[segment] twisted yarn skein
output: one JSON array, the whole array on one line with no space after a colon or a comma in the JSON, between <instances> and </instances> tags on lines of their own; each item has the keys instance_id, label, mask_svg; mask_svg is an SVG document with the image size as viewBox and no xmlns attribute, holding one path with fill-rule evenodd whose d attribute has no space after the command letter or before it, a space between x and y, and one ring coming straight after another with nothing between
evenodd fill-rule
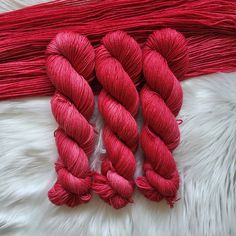
<instances>
[{"instance_id":1,"label":"twisted yarn skein","mask_svg":"<svg viewBox=\"0 0 236 236\"><path fill-rule=\"evenodd\" d=\"M155 201L166 199L171 208L176 200L179 185L179 175L171 152L178 146L180 139L180 134L178 124L175 118L178 114L182 106L183 94L179 80L182 80L186 72L188 65L188 56L186 40L180 33L172 29L162 29L151 34L147 40L143 49L143 72L146 83L140 93L140 97L144 121L144 125L141 131L140 139L141 145L145 158L143 166L143 176L137 178L136 183L141 192L149 199Z\"/></svg>"},{"instance_id":2,"label":"twisted yarn skein","mask_svg":"<svg viewBox=\"0 0 236 236\"><path fill-rule=\"evenodd\" d=\"M134 154L138 144L138 128L134 117L137 113L139 104L139 96L135 86L139 81L140 75L142 68L142 53L141 49L136 41L126 33L121 31L109 33L102 39L102 45L96 49L96 58L95 69L97 78L103 87L102 91L99 95L99 110L104 120L105 125L103 131L103 141L106 149L106 153L101 165L101 174L97 173L94 176L93 189L102 199L115 208L119 208L123 207L132 201L132 197L134 189L134 182L133 178L135 170L135 159Z\"/></svg>"},{"instance_id":3,"label":"twisted yarn skein","mask_svg":"<svg viewBox=\"0 0 236 236\"><path fill-rule=\"evenodd\" d=\"M62 32L57 34L48 46L46 51L47 57L46 65L47 69L47 73L52 83L56 89L55 95L51 98L51 106L52 112L59 126L55 133L55 139L59 157L55 164L55 168L57 173L57 180L53 187L49 190L48 195L50 201L56 205L66 205L70 207L74 207L82 203L88 202L91 198L91 193L92 175L90 170L88 158L94 150L94 131L93 127L89 122L94 109L94 96L89 84L94 77L95 53L93 48L87 38L76 33L70 32Z\"/></svg>"}]
</instances>

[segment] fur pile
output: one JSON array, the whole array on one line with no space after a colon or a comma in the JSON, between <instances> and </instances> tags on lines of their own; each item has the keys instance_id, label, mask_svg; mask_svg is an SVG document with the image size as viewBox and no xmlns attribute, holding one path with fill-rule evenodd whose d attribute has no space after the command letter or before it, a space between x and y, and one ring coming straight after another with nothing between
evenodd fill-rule
<instances>
[{"instance_id":1,"label":"fur pile","mask_svg":"<svg viewBox=\"0 0 236 236\"><path fill-rule=\"evenodd\" d=\"M236 100L235 96L236 82L236 73L215 75L183 82L184 102L179 116L183 121L180 128L183 139L174 154L180 174L181 185L179 194L181 197L172 210L164 203L157 203L149 201L137 192L134 197L135 203L117 211L112 208L95 196L90 202L74 209L53 206L47 199L47 191L57 177L52 170L57 157L57 151L54 142L53 132L57 126L51 114L50 105L50 98L40 98L9 101L2 101L0 108L0 158L1 162L0 169L0 234L12 236L19 235L83 235L90 236L145 235L149 236L158 235L169 235L190 236L207 235L211 236L236 235L235 221L236 215L235 205L236 191L235 187L236 151L235 145L236 141ZM102 119L98 114L96 105L95 117L91 121L96 124L98 135L97 146L91 160L92 168L98 170L101 162L96 157L104 151L101 134L102 124ZM142 155L139 149L136 176L141 175ZM142 126L141 116L138 116L138 126Z\"/></svg>"}]
</instances>

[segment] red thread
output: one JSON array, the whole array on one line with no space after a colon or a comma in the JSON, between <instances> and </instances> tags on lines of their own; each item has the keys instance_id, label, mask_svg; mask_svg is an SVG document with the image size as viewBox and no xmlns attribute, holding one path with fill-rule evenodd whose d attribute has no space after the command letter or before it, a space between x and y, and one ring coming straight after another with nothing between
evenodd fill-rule
<instances>
[{"instance_id":1,"label":"red thread","mask_svg":"<svg viewBox=\"0 0 236 236\"><path fill-rule=\"evenodd\" d=\"M184 122L182 121L184 120L180 119L175 120L177 121L178 125L180 125Z\"/></svg>"},{"instance_id":2,"label":"red thread","mask_svg":"<svg viewBox=\"0 0 236 236\"><path fill-rule=\"evenodd\" d=\"M236 4L235 0L216 0L212 1L204 0L174 0L170 1L162 0L143 0L141 4L139 0L108 0L104 1L90 0L62 0L58 1L52 1L26 8L16 11L0 14L0 99L6 99L26 96L53 95L54 89L46 74L44 53L47 45L52 38L59 32L66 30L70 30L75 31L87 36L91 42L95 45L99 43L101 38L108 32L116 30L124 30L137 40L141 45L147 39L148 35L155 30L165 27L173 28L184 34L188 42L190 63L186 78L217 72L236 71ZM93 84L92 87L94 91L98 88Z\"/></svg>"},{"instance_id":3,"label":"red thread","mask_svg":"<svg viewBox=\"0 0 236 236\"><path fill-rule=\"evenodd\" d=\"M95 67L97 78L103 87L102 91L99 95L99 110L104 120L105 126L103 130L103 139L106 150L106 155L102 162L101 169L101 174L95 173L93 186L93 190L104 200L115 208L120 208L131 202L134 189L134 183L133 178L135 170L135 159L134 154L138 144L138 129L137 124L134 118L138 111L139 99L138 93L135 86L139 81L140 75L142 68L142 52L137 42L127 34L121 31L118 31L107 34L102 40L102 45L96 49L96 63Z\"/></svg>"},{"instance_id":4,"label":"red thread","mask_svg":"<svg viewBox=\"0 0 236 236\"><path fill-rule=\"evenodd\" d=\"M155 201L166 199L171 208L176 200L179 185L179 176L176 165L171 153L178 145L180 140L180 134L178 124L175 118L178 114L182 105L183 95L181 86L178 80L182 80L187 70L188 62L187 44L185 38L179 33L172 29L162 29L150 35L143 49L143 72L146 83L142 89L140 95L144 125L141 131L140 139L145 158L143 166L143 176L137 178L136 183L141 192L149 199Z\"/></svg>"},{"instance_id":5,"label":"red thread","mask_svg":"<svg viewBox=\"0 0 236 236\"><path fill-rule=\"evenodd\" d=\"M94 133L93 126L87 121L91 118L94 108L94 96L89 84L94 77L95 53L93 48L86 37L70 32L63 32L56 35L47 48L47 60L46 64L47 68L47 73L56 90L55 94L51 100L51 104L52 112L59 126L55 133L55 139L58 151L59 157L55 165L55 168L58 176L55 185L48 191L48 196L51 202L57 205L61 205L65 204L72 208L79 204L88 202L91 198L90 188L91 190L92 178L88 158L94 149Z\"/></svg>"}]
</instances>

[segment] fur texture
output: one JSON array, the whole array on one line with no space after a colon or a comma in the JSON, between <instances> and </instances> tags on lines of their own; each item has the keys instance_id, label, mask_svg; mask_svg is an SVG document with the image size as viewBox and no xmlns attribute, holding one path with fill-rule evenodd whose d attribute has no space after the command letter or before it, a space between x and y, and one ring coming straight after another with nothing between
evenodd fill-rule
<instances>
[{"instance_id":1,"label":"fur texture","mask_svg":"<svg viewBox=\"0 0 236 236\"><path fill-rule=\"evenodd\" d=\"M26 0L28 1L22 0L2 0L0 4L0 14L2 11L2 13L4 12L16 10L22 8L36 4L47 2L50 0Z\"/></svg>"},{"instance_id":2,"label":"fur texture","mask_svg":"<svg viewBox=\"0 0 236 236\"><path fill-rule=\"evenodd\" d=\"M180 127L182 140L174 155L180 172L181 182L179 194L180 200L176 203L174 208L170 209L165 203L158 203L150 202L141 195L137 193L134 198L135 203L118 211L111 208L96 196L87 205L82 205L75 209L69 209L65 207L56 207L47 200L47 189L55 181L56 176L52 169L57 156L54 142L53 131L56 127L50 111L50 98L29 99L1 102L0 111L0 163L0 235L7 235L73 235L95 236L145 235L149 236L158 235L173 235L190 236L207 235L211 236L236 235L235 221L236 217L235 203L236 195L235 187L236 151L236 99L235 95L236 85L236 73L215 75L183 82L184 96L184 103L179 117L184 121ZM92 167L98 170L99 162L98 155L104 152L101 135L102 121L101 117L96 116L95 122L99 133L98 145L92 159ZM137 175L141 174L141 153L137 152ZM141 117L137 123L141 126Z\"/></svg>"}]
</instances>

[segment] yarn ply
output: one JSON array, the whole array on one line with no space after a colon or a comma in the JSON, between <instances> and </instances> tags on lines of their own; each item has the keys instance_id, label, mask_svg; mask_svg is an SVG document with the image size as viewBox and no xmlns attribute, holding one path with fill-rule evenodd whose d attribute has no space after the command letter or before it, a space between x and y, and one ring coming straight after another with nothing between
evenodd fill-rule
<instances>
[{"instance_id":1,"label":"yarn ply","mask_svg":"<svg viewBox=\"0 0 236 236\"><path fill-rule=\"evenodd\" d=\"M89 84L94 77L95 53L93 48L85 36L70 32L63 32L56 35L47 48L47 60L46 64L47 68L47 73L56 90L55 94L51 100L51 104L52 112L59 126L55 133L55 138L59 156L55 166L56 171L58 176L55 185L48 191L48 196L52 203L59 205L65 204L72 208L79 204L88 202L91 197L90 189L91 187L92 179L88 158L94 149L94 132L93 127L89 122L94 109L94 96Z\"/></svg>"},{"instance_id":2,"label":"yarn ply","mask_svg":"<svg viewBox=\"0 0 236 236\"><path fill-rule=\"evenodd\" d=\"M96 55L96 63L95 67L97 78L103 87L102 91L99 95L99 109L104 120L105 126L103 130L103 139L106 150L106 154L102 162L101 169L101 174L95 173L93 186L93 190L104 200L115 208L120 208L132 201L132 196L134 188L134 183L133 178L135 170L135 159L134 154L138 144L138 129L137 124L134 118L138 110L139 102L139 97L135 86L139 80L142 67L142 52L137 42L127 34L121 31L109 33L103 38L101 46L97 48Z\"/></svg>"},{"instance_id":3,"label":"yarn ply","mask_svg":"<svg viewBox=\"0 0 236 236\"><path fill-rule=\"evenodd\" d=\"M143 72L146 83L142 89L140 95L144 125L141 131L140 141L142 149L144 153L145 159L143 166L143 176L137 178L136 183L141 192L148 198L154 201L159 201L165 198L172 207L176 199L177 191L179 187L179 176L174 159L171 153L178 145L180 140L180 134L178 124L175 118L178 114L181 108L182 104L183 95L181 86L178 80L182 80L187 70L188 62L188 57L186 40L181 34L174 30L170 29L162 29L150 35L143 49Z\"/></svg>"}]
</instances>

